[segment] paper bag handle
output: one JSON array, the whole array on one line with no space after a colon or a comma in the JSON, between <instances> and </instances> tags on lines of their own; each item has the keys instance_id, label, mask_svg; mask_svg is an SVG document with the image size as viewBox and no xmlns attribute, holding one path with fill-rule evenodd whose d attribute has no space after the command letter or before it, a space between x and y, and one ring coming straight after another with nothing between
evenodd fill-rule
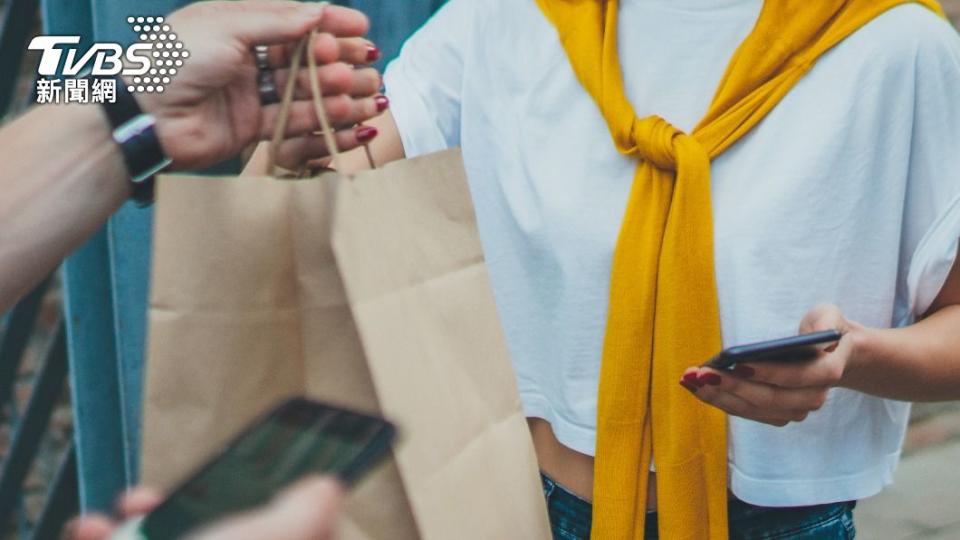
<instances>
[{"instance_id":1,"label":"paper bag handle","mask_svg":"<svg viewBox=\"0 0 960 540\"><path fill-rule=\"evenodd\" d=\"M317 30L313 29L299 41L292 56L288 79L283 93L274 134L269 147L269 172L271 176L277 176L276 151L283 140L285 132L291 113L292 105L303 57L306 50L308 76L311 89L311 99L315 113L321 126L321 132L324 137L326 146L332 157L332 163L335 169L342 170L340 166L342 155L334 136L334 131L331 125L322 100L322 92L318 77L318 69L315 57L312 53ZM376 168L368 148L365 144L367 158L371 168ZM329 5L327 1L322 5Z\"/></svg>"}]
</instances>

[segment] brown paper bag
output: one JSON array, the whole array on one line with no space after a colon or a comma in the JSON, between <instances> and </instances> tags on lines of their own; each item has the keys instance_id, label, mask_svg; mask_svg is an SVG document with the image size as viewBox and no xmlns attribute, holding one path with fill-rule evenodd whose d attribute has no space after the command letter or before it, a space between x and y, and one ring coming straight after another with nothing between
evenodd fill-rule
<instances>
[{"instance_id":1,"label":"brown paper bag","mask_svg":"<svg viewBox=\"0 0 960 540\"><path fill-rule=\"evenodd\" d=\"M328 173L318 178L293 181L262 177L223 178L163 177L158 184L143 440L143 482L171 488L254 418L285 397L301 394L386 416L398 424L401 434L393 460L362 481L350 497L342 532L345 539L547 539L550 535L535 458L485 268L475 217L459 150L391 164L350 178Z\"/></svg>"}]
</instances>

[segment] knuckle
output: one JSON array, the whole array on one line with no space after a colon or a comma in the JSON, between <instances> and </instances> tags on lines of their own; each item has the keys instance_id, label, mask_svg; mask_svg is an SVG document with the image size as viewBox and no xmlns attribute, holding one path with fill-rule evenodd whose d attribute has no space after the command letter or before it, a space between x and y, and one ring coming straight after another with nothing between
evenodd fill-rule
<instances>
[{"instance_id":1,"label":"knuckle","mask_svg":"<svg viewBox=\"0 0 960 540\"><path fill-rule=\"evenodd\" d=\"M828 397L828 391L818 391L813 397L811 401L811 410L819 410L826 404Z\"/></svg>"},{"instance_id":2,"label":"knuckle","mask_svg":"<svg viewBox=\"0 0 960 540\"><path fill-rule=\"evenodd\" d=\"M380 83L381 79L378 71L371 68L367 68L362 70L357 71L356 75L359 80L360 92L367 94L377 92L380 87Z\"/></svg>"},{"instance_id":3,"label":"knuckle","mask_svg":"<svg viewBox=\"0 0 960 540\"><path fill-rule=\"evenodd\" d=\"M339 62L329 66L330 68L330 81L332 85L340 91L343 92L349 91L352 85L355 74L353 69L345 63Z\"/></svg>"},{"instance_id":4,"label":"knuckle","mask_svg":"<svg viewBox=\"0 0 960 540\"><path fill-rule=\"evenodd\" d=\"M352 149L360 145L360 143L357 138L354 131L344 131L338 132L335 138L339 151L344 151Z\"/></svg>"},{"instance_id":5,"label":"knuckle","mask_svg":"<svg viewBox=\"0 0 960 540\"><path fill-rule=\"evenodd\" d=\"M329 114L333 120L340 121L348 119L351 115L353 107L352 99L344 95L331 96L333 97L326 98L325 103Z\"/></svg>"},{"instance_id":6,"label":"knuckle","mask_svg":"<svg viewBox=\"0 0 960 540\"><path fill-rule=\"evenodd\" d=\"M764 393L759 396L759 406L764 409L771 409L775 408L779 405L779 401L776 396L772 393Z\"/></svg>"}]
</instances>

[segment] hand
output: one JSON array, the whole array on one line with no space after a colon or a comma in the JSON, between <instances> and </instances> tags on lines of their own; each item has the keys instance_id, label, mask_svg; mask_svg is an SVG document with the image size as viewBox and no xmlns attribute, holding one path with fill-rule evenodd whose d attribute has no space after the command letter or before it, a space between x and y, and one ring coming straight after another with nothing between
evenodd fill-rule
<instances>
[{"instance_id":1,"label":"hand","mask_svg":"<svg viewBox=\"0 0 960 540\"><path fill-rule=\"evenodd\" d=\"M280 108L277 104L262 107L253 48L257 45L271 45L268 54L277 89L281 94L288 78L289 57L297 41L314 28L320 29L312 52L320 65L318 77L325 96L324 103L332 122L338 129L348 128L336 136L344 151L358 146L369 133L355 125L380 113L386 106L385 98L376 94L381 84L380 75L372 68L354 69L353 65L364 65L379 58L379 51L363 37L370 25L363 13L347 8L284 0L260 0L198 2L173 13L167 20L190 55L163 93L138 94L138 99L145 110L155 116L160 140L175 169L195 169L211 165L237 154L250 143L271 138ZM302 69L287 131L287 153L300 148L314 156L325 153L322 138L311 134L320 129L310 101L310 82Z\"/></svg>"},{"instance_id":2,"label":"hand","mask_svg":"<svg viewBox=\"0 0 960 540\"><path fill-rule=\"evenodd\" d=\"M844 335L839 343L821 352L811 361L792 363L749 363L738 365L732 372L701 367L687 368L680 383L702 401L721 409L729 414L780 427L805 420L810 412L820 409L826 402L830 388L841 385L851 363L857 338L863 327L845 318L836 306L826 305L815 308L804 317L799 329L801 334L838 329Z\"/></svg>"},{"instance_id":3,"label":"hand","mask_svg":"<svg viewBox=\"0 0 960 540\"><path fill-rule=\"evenodd\" d=\"M326 540L335 538L344 495L342 486L335 481L327 479L311 479L300 483L281 494L271 505L263 509L224 520L191 536L196 540L259 540L267 538L278 540ZM119 524L104 516L92 515L75 519L64 528L63 540L108 540ZM158 494L148 489L138 488L125 495L118 506L118 514L124 520L148 513L163 500Z\"/></svg>"}]
</instances>

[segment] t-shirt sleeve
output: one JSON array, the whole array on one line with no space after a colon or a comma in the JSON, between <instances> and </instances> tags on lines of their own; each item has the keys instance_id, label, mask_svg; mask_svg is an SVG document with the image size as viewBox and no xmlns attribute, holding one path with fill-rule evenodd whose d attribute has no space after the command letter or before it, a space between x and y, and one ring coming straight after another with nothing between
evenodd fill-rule
<instances>
[{"instance_id":1,"label":"t-shirt sleeve","mask_svg":"<svg viewBox=\"0 0 960 540\"><path fill-rule=\"evenodd\" d=\"M398 58L389 64L384 76L386 92L391 102L391 110L398 127L407 158L460 146L461 97L464 77L464 61L466 49L471 42L474 6L480 0L450 0L419 30L405 43Z\"/></svg>"},{"instance_id":2,"label":"t-shirt sleeve","mask_svg":"<svg viewBox=\"0 0 960 540\"><path fill-rule=\"evenodd\" d=\"M960 234L960 101L960 36L943 21L921 41L916 57L915 104L913 130L905 205L901 254L900 309L896 316L898 324L908 324L925 313L939 294L956 259Z\"/></svg>"}]
</instances>

